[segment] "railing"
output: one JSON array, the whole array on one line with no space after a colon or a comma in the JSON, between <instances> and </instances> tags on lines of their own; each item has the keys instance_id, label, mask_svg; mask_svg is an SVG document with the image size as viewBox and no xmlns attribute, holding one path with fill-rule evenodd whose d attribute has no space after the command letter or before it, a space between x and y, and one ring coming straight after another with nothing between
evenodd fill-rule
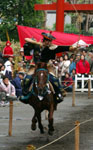
<instances>
[{"instance_id":1,"label":"railing","mask_svg":"<svg viewBox=\"0 0 93 150\"><path fill-rule=\"evenodd\" d=\"M90 79L90 90L93 91L93 75L87 75L89 76L80 75L82 76L75 75L75 91L80 91L81 92L88 91L88 82ZM79 86L80 84L80 88Z\"/></svg>"}]
</instances>

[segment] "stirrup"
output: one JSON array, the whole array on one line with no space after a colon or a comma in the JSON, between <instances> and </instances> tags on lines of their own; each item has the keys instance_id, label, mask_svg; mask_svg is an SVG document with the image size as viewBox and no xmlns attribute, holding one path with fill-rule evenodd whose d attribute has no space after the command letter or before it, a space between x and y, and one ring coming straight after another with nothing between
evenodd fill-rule
<instances>
[{"instance_id":1,"label":"stirrup","mask_svg":"<svg viewBox=\"0 0 93 150\"><path fill-rule=\"evenodd\" d=\"M63 97L62 94L59 93L56 97L56 102L59 103L63 101Z\"/></svg>"}]
</instances>

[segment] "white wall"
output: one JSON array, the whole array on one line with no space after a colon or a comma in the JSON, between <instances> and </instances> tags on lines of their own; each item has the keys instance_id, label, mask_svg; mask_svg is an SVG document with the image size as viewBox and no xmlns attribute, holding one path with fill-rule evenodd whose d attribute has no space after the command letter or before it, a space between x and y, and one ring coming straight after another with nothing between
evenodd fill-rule
<instances>
[{"instance_id":1,"label":"white wall","mask_svg":"<svg viewBox=\"0 0 93 150\"><path fill-rule=\"evenodd\" d=\"M54 23L55 25L56 22L56 11L47 11L46 23L46 27L52 29ZM65 18L65 24L71 24L71 17L68 15L66 15Z\"/></svg>"}]
</instances>

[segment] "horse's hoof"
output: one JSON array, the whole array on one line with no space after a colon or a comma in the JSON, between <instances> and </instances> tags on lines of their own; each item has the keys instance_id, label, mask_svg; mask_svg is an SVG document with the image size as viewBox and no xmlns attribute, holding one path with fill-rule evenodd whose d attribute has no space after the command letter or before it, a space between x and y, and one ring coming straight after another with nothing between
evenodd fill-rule
<instances>
[{"instance_id":1,"label":"horse's hoof","mask_svg":"<svg viewBox=\"0 0 93 150\"><path fill-rule=\"evenodd\" d=\"M36 130L36 125L34 124L32 124L31 127L32 130Z\"/></svg>"},{"instance_id":2,"label":"horse's hoof","mask_svg":"<svg viewBox=\"0 0 93 150\"><path fill-rule=\"evenodd\" d=\"M52 136L53 135L53 131L50 131L49 129L48 134Z\"/></svg>"}]
</instances>

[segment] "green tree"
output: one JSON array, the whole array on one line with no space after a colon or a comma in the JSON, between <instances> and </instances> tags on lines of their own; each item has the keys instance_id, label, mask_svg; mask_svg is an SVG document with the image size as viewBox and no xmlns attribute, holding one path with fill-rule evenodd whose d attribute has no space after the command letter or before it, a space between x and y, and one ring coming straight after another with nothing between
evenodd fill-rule
<instances>
[{"instance_id":1,"label":"green tree","mask_svg":"<svg viewBox=\"0 0 93 150\"><path fill-rule=\"evenodd\" d=\"M43 0L0 0L0 17L1 21L0 28L0 33L1 37L0 38L3 40L7 40L5 39L6 35L5 33L7 29L9 33L11 39L16 39L18 38L17 33L16 24L28 26L32 27L36 27L41 28L43 25L44 20L43 17L44 16L43 11L35 11L34 8L34 4L38 4L38 3L42 4L43 2Z\"/></svg>"}]
</instances>

